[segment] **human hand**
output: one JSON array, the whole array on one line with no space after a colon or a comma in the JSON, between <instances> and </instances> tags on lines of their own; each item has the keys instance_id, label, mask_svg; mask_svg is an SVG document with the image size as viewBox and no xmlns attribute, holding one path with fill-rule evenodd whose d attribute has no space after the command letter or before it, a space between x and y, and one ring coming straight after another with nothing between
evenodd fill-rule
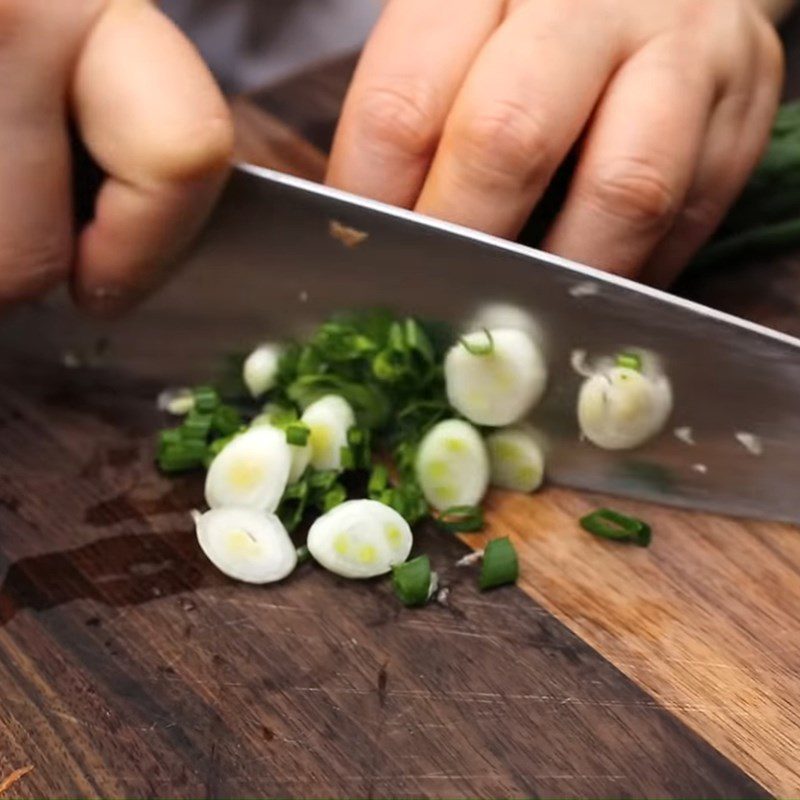
<instances>
[{"instance_id":1,"label":"human hand","mask_svg":"<svg viewBox=\"0 0 800 800\"><path fill-rule=\"evenodd\" d=\"M100 314L122 310L136 301L160 279L168 263L183 249L206 217L225 178L232 145L232 127L225 102L196 51L149 0L0 0L0 287L0 306L35 297L63 280L70 279L77 303ZM87 149L107 177L97 197L94 220L76 235L72 207L69 119L73 121Z\"/></svg>"},{"instance_id":2,"label":"human hand","mask_svg":"<svg viewBox=\"0 0 800 800\"><path fill-rule=\"evenodd\" d=\"M714 230L742 188L762 152L779 99L783 67L782 49L774 29L755 0L436 0L390 0L365 50L346 99L330 162L328 181L339 188L506 237L517 235L565 157L579 141L579 157L566 202L544 240L545 250L614 272L666 286Z\"/></svg>"}]
</instances>

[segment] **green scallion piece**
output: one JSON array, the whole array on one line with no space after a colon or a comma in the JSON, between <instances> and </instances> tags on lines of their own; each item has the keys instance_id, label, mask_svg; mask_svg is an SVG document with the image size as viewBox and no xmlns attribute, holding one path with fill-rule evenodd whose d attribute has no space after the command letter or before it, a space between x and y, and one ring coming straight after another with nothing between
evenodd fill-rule
<instances>
[{"instance_id":1,"label":"green scallion piece","mask_svg":"<svg viewBox=\"0 0 800 800\"><path fill-rule=\"evenodd\" d=\"M352 470L356 469L356 461L355 454L351 448L347 446L341 448L340 453L341 466L343 470Z\"/></svg>"},{"instance_id":2,"label":"green scallion piece","mask_svg":"<svg viewBox=\"0 0 800 800\"><path fill-rule=\"evenodd\" d=\"M188 440L166 446L158 455L157 461L160 471L167 473L178 473L193 470L203 466L207 451L206 442L199 440Z\"/></svg>"},{"instance_id":3,"label":"green scallion piece","mask_svg":"<svg viewBox=\"0 0 800 800\"><path fill-rule=\"evenodd\" d=\"M203 413L209 413L215 410L220 403L220 399L216 390L210 386L200 386L193 389L194 407L196 411Z\"/></svg>"},{"instance_id":4,"label":"green scallion piece","mask_svg":"<svg viewBox=\"0 0 800 800\"><path fill-rule=\"evenodd\" d=\"M516 552L508 537L491 540L484 551L479 582L479 587L482 591L508 584L515 583L519 574L519 566Z\"/></svg>"},{"instance_id":5,"label":"green scallion piece","mask_svg":"<svg viewBox=\"0 0 800 800\"><path fill-rule=\"evenodd\" d=\"M599 537L624 542L628 542L646 548L651 542L652 534L650 526L646 523L640 520L606 508L602 508L580 519L580 524L583 529L592 534Z\"/></svg>"},{"instance_id":6,"label":"green scallion piece","mask_svg":"<svg viewBox=\"0 0 800 800\"><path fill-rule=\"evenodd\" d=\"M484 526L484 517L482 508L478 506L456 506L445 510L438 516L437 521L440 526L453 533L469 533L481 531Z\"/></svg>"},{"instance_id":7,"label":"green scallion piece","mask_svg":"<svg viewBox=\"0 0 800 800\"><path fill-rule=\"evenodd\" d=\"M333 487L326 492L323 497L322 508L323 512L327 512L344 502L347 498L347 492L344 486L337 482Z\"/></svg>"},{"instance_id":8,"label":"green scallion piece","mask_svg":"<svg viewBox=\"0 0 800 800\"><path fill-rule=\"evenodd\" d=\"M311 559L311 555L309 549L307 545L303 545L297 548L297 564L300 565L307 562Z\"/></svg>"},{"instance_id":9,"label":"green scallion piece","mask_svg":"<svg viewBox=\"0 0 800 800\"><path fill-rule=\"evenodd\" d=\"M617 355L616 360L616 366L618 367L630 369L641 373L642 366L642 362L641 358L638 354L629 352L624 352Z\"/></svg>"},{"instance_id":10,"label":"green scallion piece","mask_svg":"<svg viewBox=\"0 0 800 800\"><path fill-rule=\"evenodd\" d=\"M201 412L194 410L188 414L180 428L181 437L183 441L192 440L206 440L211 429L213 414Z\"/></svg>"},{"instance_id":11,"label":"green scallion piece","mask_svg":"<svg viewBox=\"0 0 800 800\"><path fill-rule=\"evenodd\" d=\"M489 330L484 328L483 331L486 338L485 342L472 342L466 337L461 337L460 342L465 349L471 354L477 356L486 356L491 354L494 350L494 343L493 338Z\"/></svg>"},{"instance_id":12,"label":"green scallion piece","mask_svg":"<svg viewBox=\"0 0 800 800\"><path fill-rule=\"evenodd\" d=\"M237 409L232 406L225 404L221 404L213 411L211 422L211 429L222 436L229 436L237 432L242 428L244 423L241 415Z\"/></svg>"},{"instance_id":13,"label":"green scallion piece","mask_svg":"<svg viewBox=\"0 0 800 800\"><path fill-rule=\"evenodd\" d=\"M404 605L411 607L424 605L428 600L430 593L432 572L428 556L423 555L392 568L392 581L395 593Z\"/></svg>"},{"instance_id":14,"label":"green scallion piece","mask_svg":"<svg viewBox=\"0 0 800 800\"><path fill-rule=\"evenodd\" d=\"M292 422L285 429L286 439L288 444L298 446L305 446L308 442L310 431L309 427L303 423L299 422Z\"/></svg>"},{"instance_id":15,"label":"green scallion piece","mask_svg":"<svg viewBox=\"0 0 800 800\"><path fill-rule=\"evenodd\" d=\"M162 430L159 435L159 450L162 450L170 446L180 444L182 440L180 428L173 428Z\"/></svg>"},{"instance_id":16,"label":"green scallion piece","mask_svg":"<svg viewBox=\"0 0 800 800\"><path fill-rule=\"evenodd\" d=\"M389 473L387 467L381 463L373 467L367 486L367 494L370 499L379 499L383 493L389 486Z\"/></svg>"}]
</instances>

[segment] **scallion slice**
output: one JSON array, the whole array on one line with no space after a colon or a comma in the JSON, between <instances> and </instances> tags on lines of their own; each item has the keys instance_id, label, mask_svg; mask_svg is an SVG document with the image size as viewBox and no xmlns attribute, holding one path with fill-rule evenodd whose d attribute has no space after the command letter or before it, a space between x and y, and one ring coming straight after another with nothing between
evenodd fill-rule
<instances>
[{"instance_id":1,"label":"scallion slice","mask_svg":"<svg viewBox=\"0 0 800 800\"><path fill-rule=\"evenodd\" d=\"M621 352L616 357L616 366L633 370L640 373L642 369L642 359L638 354L630 352Z\"/></svg>"},{"instance_id":2,"label":"scallion slice","mask_svg":"<svg viewBox=\"0 0 800 800\"><path fill-rule=\"evenodd\" d=\"M198 439L189 439L172 444L168 444L162 448L158 455L158 465L162 472L169 473L174 473L192 470L204 466L207 449L205 441Z\"/></svg>"},{"instance_id":3,"label":"scallion slice","mask_svg":"<svg viewBox=\"0 0 800 800\"><path fill-rule=\"evenodd\" d=\"M488 329L484 328L482 332L485 336L485 340L481 341L477 338L477 334L472 334L468 337L465 336L460 338L460 343L471 355L478 356L487 356L492 354L494 350L494 340L492 334Z\"/></svg>"},{"instance_id":4,"label":"scallion slice","mask_svg":"<svg viewBox=\"0 0 800 800\"><path fill-rule=\"evenodd\" d=\"M423 555L404 563L392 567L392 581L396 596L408 607L421 606L428 601L431 585L431 568L428 556Z\"/></svg>"},{"instance_id":5,"label":"scallion slice","mask_svg":"<svg viewBox=\"0 0 800 800\"><path fill-rule=\"evenodd\" d=\"M291 445L303 447L307 444L310 434L310 428L302 422L292 422L286 426L285 430L287 443Z\"/></svg>"},{"instance_id":6,"label":"scallion slice","mask_svg":"<svg viewBox=\"0 0 800 800\"><path fill-rule=\"evenodd\" d=\"M218 393L213 387L207 386L200 386L193 389L194 405L194 409L199 412L204 413L209 413L214 411L219 404L220 400Z\"/></svg>"},{"instance_id":7,"label":"scallion slice","mask_svg":"<svg viewBox=\"0 0 800 800\"><path fill-rule=\"evenodd\" d=\"M651 529L648 524L640 520L606 508L602 508L581 518L580 524L583 529L596 536L603 538L632 543L642 547L647 547L651 541Z\"/></svg>"},{"instance_id":8,"label":"scallion slice","mask_svg":"<svg viewBox=\"0 0 800 800\"><path fill-rule=\"evenodd\" d=\"M212 413L201 412L194 410L188 414L180 428L181 436L182 440L200 440L205 441L211 429L213 416Z\"/></svg>"},{"instance_id":9,"label":"scallion slice","mask_svg":"<svg viewBox=\"0 0 800 800\"><path fill-rule=\"evenodd\" d=\"M519 574L519 567L516 552L508 537L491 540L485 548L482 562L482 566L479 581L479 589L485 590L516 582Z\"/></svg>"},{"instance_id":10,"label":"scallion slice","mask_svg":"<svg viewBox=\"0 0 800 800\"><path fill-rule=\"evenodd\" d=\"M437 517L437 521L440 526L453 533L469 533L481 531L484 526L484 517L482 507L475 505L463 505L449 508L444 511Z\"/></svg>"}]
</instances>

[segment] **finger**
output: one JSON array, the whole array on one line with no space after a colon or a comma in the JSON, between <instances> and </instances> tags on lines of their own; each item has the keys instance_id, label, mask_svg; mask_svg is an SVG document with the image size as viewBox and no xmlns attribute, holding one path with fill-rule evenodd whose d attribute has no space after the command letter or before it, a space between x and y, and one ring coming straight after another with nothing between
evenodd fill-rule
<instances>
[{"instance_id":1,"label":"finger","mask_svg":"<svg viewBox=\"0 0 800 800\"><path fill-rule=\"evenodd\" d=\"M416 200L445 122L446 115L473 59L502 17L504 0L394 0L387 7L365 49L346 99L332 150L326 182L339 188L401 206L411 207Z\"/></svg>"},{"instance_id":2,"label":"finger","mask_svg":"<svg viewBox=\"0 0 800 800\"><path fill-rule=\"evenodd\" d=\"M166 18L145 0L118 0L94 28L78 66L73 92L76 119L90 153L109 176L98 195L94 219L80 237L74 286L75 299L89 310L111 314L130 306L161 280L166 268L186 246L204 222L223 184L232 148L232 127L225 103L198 54Z\"/></svg>"},{"instance_id":3,"label":"finger","mask_svg":"<svg viewBox=\"0 0 800 800\"><path fill-rule=\"evenodd\" d=\"M767 144L771 127L780 98L782 59L779 46L766 45L766 50L761 57L762 67L751 65L741 77L740 86L733 85L729 94L722 99L714 113L695 179L684 206L670 232L658 247L642 272L642 280L663 288L668 287L721 223L727 211L741 192Z\"/></svg>"},{"instance_id":4,"label":"finger","mask_svg":"<svg viewBox=\"0 0 800 800\"><path fill-rule=\"evenodd\" d=\"M565 205L544 241L543 248L565 257L627 276L634 276L669 228L688 191L709 120L715 88L711 73L697 67L697 61L684 49L669 43L654 43L629 59L617 74L601 102L584 147Z\"/></svg>"},{"instance_id":5,"label":"finger","mask_svg":"<svg viewBox=\"0 0 800 800\"><path fill-rule=\"evenodd\" d=\"M557 167L580 134L618 58L618 37L609 36L590 15L564 13L563 4L539 0L521 5L501 26L483 49L462 88L446 124L443 137L417 205L418 211L503 236L515 236L546 187Z\"/></svg>"},{"instance_id":6,"label":"finger","mask_svg":"<svg viewBox=\"0 0 800 800\"><path fill-rule=\"evenodd\" d=\"M70 175L69 152L64 110L70 49L70 21L56 9L45 9L34 0L23 3L6 3L0 11L0 39L3 48L0 60L0 229L0 306L32 297L51 287L67 274L71 259Z\"/></svg>"}]
</instances>

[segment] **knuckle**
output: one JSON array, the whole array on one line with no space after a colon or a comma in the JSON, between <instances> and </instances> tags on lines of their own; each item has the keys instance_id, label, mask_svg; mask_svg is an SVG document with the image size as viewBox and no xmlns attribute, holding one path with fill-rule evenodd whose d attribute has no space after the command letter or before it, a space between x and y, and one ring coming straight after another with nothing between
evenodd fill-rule
<instances>
[{"instance_id":1,"label":"knuckle","mask_svg":"<svg viewBox=\"0 0 800 800\"><path fill-rule=\"evenodd\" d=\"M422 157L432 153L438 140L437 111L436 103L431 90L418 83L398 81L393 85L375 85L366 89L357 104L356 123L368 141L377 142L413 156Z\"/></svg>"},{"instance_id":2,"label":"knuckle","mask_svg":"<svg viewBox=\"0 0 800 800\"><path fill-rule=\"evenodd\" d=\"M588 192L593 203L607 213L641 227L650 228L666 228L676 214L677 200L675 191L660 170L644 161L627 159L610 165L598 174L591 183Z\"/></svg>"},{"instance_id":3,"label":"knuckle","mask_svg":"<svg viewBox=\"0 0 800 800\"><path fill-rule=\"evenodd\" d=\"M463 163L470 169L486 177L527 185L548 177L553 165L552 146L541 122L524 107L516 103L504 102L472 116L463 122L456 133L455 141Z\"/></svg>"},{"instance_id":4,"label":"knuckle","mask_svg":"<svg viewBox=\"0 0 800 800\"><path fill-rule=\"evenodd\" d=\"M208 116L194 125L191 130L185 131L179 140L175 140L162 148L154 170L159 178L171 181L179 181L200 179L222 171L228 167L233 157L234 149L234 130L232 117L225 111Z\"/></svg>"}]
</instances>

